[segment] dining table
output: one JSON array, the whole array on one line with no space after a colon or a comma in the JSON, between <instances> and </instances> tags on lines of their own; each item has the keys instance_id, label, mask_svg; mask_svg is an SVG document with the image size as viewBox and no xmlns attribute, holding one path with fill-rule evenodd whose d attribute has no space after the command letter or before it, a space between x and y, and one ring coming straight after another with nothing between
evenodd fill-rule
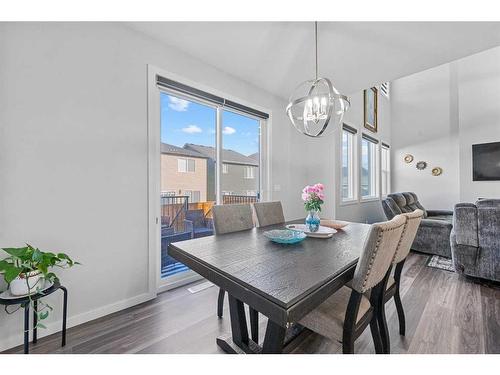
<instances>
[{"instance_id":1,"label":"dining table","mask_svg":"<svg viewBox=\"0 0 500 375\"><path fill-rule=\"evenodd\" d=\"M362 248L371 228L369 224L351 223L340 229L330 238L307 238L301 242L293 245L275 243L264 236L264 232L274 229L284 229L287 224L304 223L302 219L274 225L220 235L188 240L169 244L168 251L171 256L228 293L231 328L231 334L216 338L217 345L228 353L285 353L290 351L300 331L299 321L352 279ZM268 318L263 343L249 337L244 304Z\"/></svg>"}]
</instances>

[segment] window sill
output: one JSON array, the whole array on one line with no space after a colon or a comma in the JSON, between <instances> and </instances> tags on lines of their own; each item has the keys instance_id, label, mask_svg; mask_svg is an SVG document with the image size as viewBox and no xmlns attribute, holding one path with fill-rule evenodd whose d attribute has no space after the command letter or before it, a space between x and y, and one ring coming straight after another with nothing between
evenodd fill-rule
<instances>
[{"instance_id":1,"label":"window sill","mask_svg":"<svg viewBox=\"0 0 500 375\"><path fill-rule=\"evenodd\" d=\"M362 198L360 202L363 203L371 202L380 201L380 198L378 197L365 197L367 198Z\"/></svg>"}]
</instances>

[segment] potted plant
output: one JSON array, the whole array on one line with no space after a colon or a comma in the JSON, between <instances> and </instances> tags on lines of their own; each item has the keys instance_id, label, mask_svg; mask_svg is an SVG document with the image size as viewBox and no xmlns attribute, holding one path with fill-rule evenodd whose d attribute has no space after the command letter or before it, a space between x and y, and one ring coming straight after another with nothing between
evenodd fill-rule
<instances>
[{"instance_id":1,"label":"potted plant","mask_svg":"<svg viewBox=\"0 0 500 375\"><path fill-rule=\"evenodd\" d=\"M70 268L79 263L73 261L66 253L59 253L45 252L28 244L26 247L14 248L3 248L2 250L6 252L8 256L0 260L0 271L9 287L10 293L14 296L28 296L30 303L38 317L38 321L46 319L52 307L40 301L36 310L30 297L43 289L46 282L53 282L59 278L51 270L56 267L63 268ZM43 324L38 323L37 327L44 328Z\"/></svg>"},{"instance_id":2,"label":"potted plant","mask_svg":"<svg viewBox=\"0 0 500 375\"><path fill-rule=\"evenodd\" d=\"M309 212L306 218L305 223L311 232L316 232L319 230L320 222L319 212L321 211L321 206L324 202L324 187L322 183L318 183L311 186L305 186L302 192L302 199L304 203L305 210Z\"/></svg>"}]
</instances>

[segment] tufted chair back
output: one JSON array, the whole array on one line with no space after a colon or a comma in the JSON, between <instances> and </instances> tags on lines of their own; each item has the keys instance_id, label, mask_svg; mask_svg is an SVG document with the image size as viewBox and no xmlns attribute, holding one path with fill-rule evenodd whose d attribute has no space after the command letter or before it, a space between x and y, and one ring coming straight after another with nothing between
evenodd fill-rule
<instances>
[{"instance_id":1,"label":"tufted chair back","mask_svg":"<svg viewBox=\"0 0 500 375\"><path fill-rule=\"evenodd\" d=\"M399 263L407 257L410 252L411 246L415 238L421 221L423 217L423 210L417 209L410 213L403 214L406 218L406 222L403 231L393 262L395 264Z\"/></svg>"},{"instance_id":2,"label":"tufted chair back","mask_svg":"<svg viewBox=\"0 0 500 375\"><path fill-rule=\"evenodd\" d=\"M352 288L360 293L364 293L369 290L382 281L393 261L406 221L406 217L402 215L397 215L390 221L372 224L372 226L356 268L352 283Z\"/></svg>"},{"instance_id":3,"label":"tufted chair back","mask_svg":"<svg viewBox=\"0 0 500 375\"><path fill-rule=\"evenodd\" d=\"M251 206L248 204L228 204L224 205L217 205L213 206L212 210L214 225L214 227L216 234L225 234L250 229L254 227L253 218L253 214Z\"/></svg>"}]
</instances>

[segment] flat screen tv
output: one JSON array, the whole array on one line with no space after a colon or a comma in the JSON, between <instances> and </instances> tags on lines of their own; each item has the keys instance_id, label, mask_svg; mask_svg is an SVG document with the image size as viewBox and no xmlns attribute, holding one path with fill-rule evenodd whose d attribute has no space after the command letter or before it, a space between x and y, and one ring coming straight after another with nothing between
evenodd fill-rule
<instances>
[{"instance_id":1,"label":"flat screen tv","mask_svg":"<svg viewBox=\"0 0 500 375\"><path fill-rule=\"evenodd\" d=\"M500 142L493 143L489 143L472 145L473 171L473 181L489 181L500 180Z\"/></svg>"}]
</instances>

